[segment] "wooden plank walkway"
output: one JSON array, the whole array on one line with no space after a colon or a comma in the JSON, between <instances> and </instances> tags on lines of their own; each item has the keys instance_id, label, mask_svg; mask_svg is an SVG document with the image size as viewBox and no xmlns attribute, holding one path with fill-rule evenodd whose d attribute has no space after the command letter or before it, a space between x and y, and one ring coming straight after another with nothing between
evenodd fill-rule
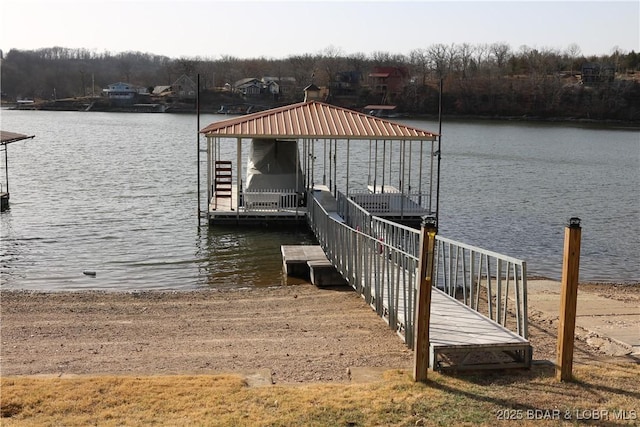
<instances>
[{"instance_id":1,"label":"wooden plank walkway","mask_svg":"<svg viewBox=\"0 0 640 427\"><path fill-rule=\"evenodd\" d=\"M434 287L432 291L430 326L430 368L442 371L447 370L513 368L530 367L532 351L529 341ZM391 327L397 330L399 335L405 338L406 324L406 301L402 296L407 294L403 283L398 284L392 293L389 288L388 274L379 274L384 291L382 304L384 308L383 317ZM394 317L389 315L393 309L389 301L391 295L398 300ZM375 287L371 291L373 299L371 306L375 311L376 307ZM371 277L371 283L375 283L375 277ZM396 324L391 326L392 317ZM409 313L414 313L413 308Z\"/></svg>"},{"instance_id":2,"label":"wooden plank walkway","mask_svg":"<svg viewBox=\"0 0 640 427\"><path fill-rule=\"evenodd\" d=\"M532 351L529 341L488 318L436 288L433 287L430 323L430 366L436 370L459 369L481 369L503 367L529 367L531 362Z\"/></svg>"}]
</instances>

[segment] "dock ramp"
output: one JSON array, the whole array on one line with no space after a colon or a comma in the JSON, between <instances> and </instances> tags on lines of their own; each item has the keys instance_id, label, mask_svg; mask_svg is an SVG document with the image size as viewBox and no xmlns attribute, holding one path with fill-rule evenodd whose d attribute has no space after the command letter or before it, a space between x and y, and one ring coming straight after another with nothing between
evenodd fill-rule
<instances>
[{"instance_id":1,"label":"dock ramp","mask_svg":"<svg viewBox=\"0 0 640 427\"><path fill-rule=\"evenodd\" d=\"M311 198L309 209L309 223L319 241L323 253L344 279L401 337L409 348L413 348L414 332L415 299L418 283L418 255L412 252L415 240L409 228L394 231L393 235L402 237L394 241L381 239L364 231L381 229L378 227L350 227L345 220L335 220L336 212L329 211L315 198ZM504 291L505 286L497 287L504 295L495 295L495 287L487 289L494 298L488 298L490 315L486 316L468 304L471 299L480 300L480 291L475 284L470 289L476 289L472 299L464 291L461 298L455 298L437 288L433 288L430 329L430 368L438 370L493 369L531 367L532 349L526 335L526 327L521 327L521 315L522 295L519 302L520 306L515 308L508 306L509 297ZM515 322L507 318L508 308L514 308L518 317ZM507 323L517 323L517 333L507 327ZM497 298L498 310L491 310L492 300ZM518 287L507 278L506 289ZM477 285L488 282L478 276ZM524 302L526 315L526 292ZM492 283L489 275L488 285ZM411 235L403 236L403 232Z\"/></svg>"}]
</instances>

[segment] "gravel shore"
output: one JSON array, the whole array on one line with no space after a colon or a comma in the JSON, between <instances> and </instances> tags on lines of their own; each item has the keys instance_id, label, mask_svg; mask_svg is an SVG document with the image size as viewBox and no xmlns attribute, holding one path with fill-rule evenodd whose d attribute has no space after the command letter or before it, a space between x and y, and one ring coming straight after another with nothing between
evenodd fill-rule
<instances>
[{"instance_id":1,"label":"gravel shore","mask_svg":"<svg viewBox=\"0 0 640 427\"><path fill-rule=\"evenodd\" d=\"M1 375L88 375L101 374L134 375L239 373L269 370L274 383L333 382L349 382L348 368L375 367L411 369L414 355L397 336L357 294L348 288L320 289L308 284L286 286L232 290L121 292L61 292L55 293L3 290L0 294L0 311ZM557 319L531 309L529 330L535 360L555 360ZM583 285L580 292L594 292L614 298L640 299L639 286L625 287L624 294L614 284ZM575 353L576 361L613 356L600 347L578 337Z\"/></svg>"}]
</instances>

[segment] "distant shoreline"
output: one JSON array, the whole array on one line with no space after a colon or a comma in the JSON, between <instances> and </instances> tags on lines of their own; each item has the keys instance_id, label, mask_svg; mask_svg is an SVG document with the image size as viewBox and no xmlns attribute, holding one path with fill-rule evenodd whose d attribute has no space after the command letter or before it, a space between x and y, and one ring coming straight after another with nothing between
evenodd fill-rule
<instances>
[{"instance_id":1,"label":"distant shoreline","mask_svg":"<svg viewBox=\"0 0 640 427\"><path fill-rule=\"evenodd\" d=\"M632 130L640 130L640 121L605 120L565 117L516 116L495 116L471 115L443 114L443 120L450 121L472 121L495 122L512 122L558 124L562 125L573 124L583 126L594 126L600 128ZM175 106L169 106L166 111L149 111L137 109L133 107L116 107L91 110L86 112L104 112L158 114L197 114L195 107L180 105ZM36 104L31 105L20 108L16 103L3 102L0 106L2 110L25 111L84 111L84 109L68 107L53 108ZM423 120L438 121L439 117L435 114L405 114L398 117L381 118L393 121L406 119L411 120ZM201 107L200 114L218 114L222 116L236 117L243 114L225 114L219 113L219 108Z\"/></svg>"}]
</instances>

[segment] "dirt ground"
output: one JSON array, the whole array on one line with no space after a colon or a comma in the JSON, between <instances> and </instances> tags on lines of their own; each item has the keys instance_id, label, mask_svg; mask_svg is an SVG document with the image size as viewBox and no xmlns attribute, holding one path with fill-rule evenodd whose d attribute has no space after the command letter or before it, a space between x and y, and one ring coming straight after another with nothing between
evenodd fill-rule
<instances>
[{"instance_id":1,"label":"dirt ground","mask_svg":"<svg viewBox=\"0 0 640 427\"><path fill-rule=\"evenodd\" d=\"M48 293L21 291L1 291L0 296L0 375L74 375L97 374L138 375L240 373L270 370L273 383L349 382L348 368L373 367L411 369L414 354L356 293L347 288L322 289L306 284L267 288L255 288L229 291L123 292L80 292ZM534 360L555 360L557 321L533 310L530 314L529 332L534 351ZM626 286L623 290L611 284L581 285L581 292L594 292L612 299L620 298L640 300L639 286ZM576 362L611 356L578 337L574 354Z\"/></svg>"}]
</instances>

